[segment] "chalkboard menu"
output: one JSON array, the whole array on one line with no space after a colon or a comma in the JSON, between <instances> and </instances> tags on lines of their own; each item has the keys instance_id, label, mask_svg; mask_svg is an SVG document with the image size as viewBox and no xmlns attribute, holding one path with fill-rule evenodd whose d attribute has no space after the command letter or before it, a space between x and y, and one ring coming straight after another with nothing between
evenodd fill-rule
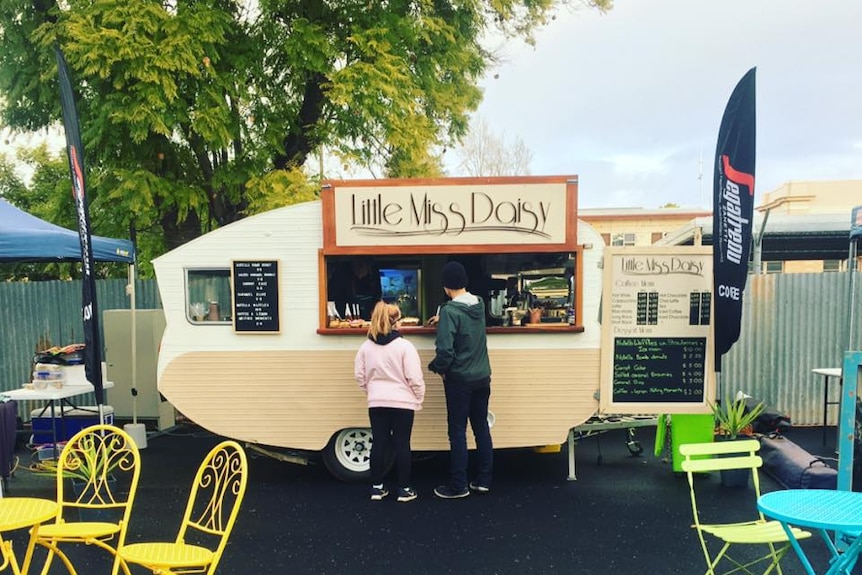
<instances>
[{"instance_id":1,"label":"chalkboard menu","mask_svg":"<svg viewBox=\"0 0 862 575\"><path fill-rule=\"evenodd\" d=\"M613 382L613 402L702 402L704 398L704 371L706 360L706 338L614 338Z\"/></svg>"},{"instance_id":2,"label":"chalkboard menu","mask_svg":"<svg viewBox=\"0 0 862 575\"><path fill-rule=\"evenodd\" d=\"M235 333L276 333L280 332L278 261L240 261L234 260L232 268L233 300L233 319Z\"/></svg>"},{"instance_id":3,"label":"chalkboard menu","mask_svg":"<svg viewBox=\"0 0 862 575\"><path fill-rule=\"evenodd\" d=\"M605 248L602 299L602 340L600 405L604 411L617 413L706 413L713 398L712 347L712 261L711 248L683 246Z\"/></svg>"}]
</instances>

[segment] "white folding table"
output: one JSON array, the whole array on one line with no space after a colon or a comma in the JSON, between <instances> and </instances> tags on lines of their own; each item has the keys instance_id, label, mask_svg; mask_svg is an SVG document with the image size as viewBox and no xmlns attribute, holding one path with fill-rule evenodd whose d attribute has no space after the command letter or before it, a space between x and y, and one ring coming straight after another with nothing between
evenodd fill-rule
<instances>
[{"instance_id":1,"label":"white folding table","mask_svg":"<svg viewBox=\"0 0 862 575\"><path fill-rule=\"evenodd\" d=\"M90 382L83 383L67 384L60 388L48 387L40 390L36 389L22 388L0 392L0 394L20 402L25 401L46 401L49 405L45 407L50 410L52 425L52 438L56 456L57 433L56 424L56 407L59 403L61 419L64 413L63 404L74 406L68 399L94 392L94 387ZM103 383L103 389L108 389L114 386L113 382L107 381Z\"/></svg>"},{"instance_id":2,"label":"white folding table","mask_svg":"<svg viewBox=\"0 0 862 575\"><path fill-rule=\"evenodd\" d=\"M829 401L829 382L830 378L837 378L840 386L842 377L842 368L812 368L812 373L823 376L824 393L823 406L823 437L822 441L824 446L826 443L826 431L828 411L828 406L840 404L840 401Z\"/></svg>"}]
</instances>

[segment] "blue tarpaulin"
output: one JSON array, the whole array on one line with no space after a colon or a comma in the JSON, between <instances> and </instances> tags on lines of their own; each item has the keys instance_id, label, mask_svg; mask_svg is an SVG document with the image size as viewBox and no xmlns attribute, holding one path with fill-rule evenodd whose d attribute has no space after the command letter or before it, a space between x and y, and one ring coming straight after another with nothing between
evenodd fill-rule
<instances>
[{"instance_id":1,"label":"blue tarpaulin","mask_svg":"<svg viewBox=\"0 0 862 575\"><path fill-rule=\"evenodd\" d=\"M81 261L81 245L78 232L70 230L42 220L15 207L5 200L0 198L0 262ZM131 241L92 236L93 260L101 262L115 262L134 263L135 257L133 245Z\"/></svg>"}]
</instances>

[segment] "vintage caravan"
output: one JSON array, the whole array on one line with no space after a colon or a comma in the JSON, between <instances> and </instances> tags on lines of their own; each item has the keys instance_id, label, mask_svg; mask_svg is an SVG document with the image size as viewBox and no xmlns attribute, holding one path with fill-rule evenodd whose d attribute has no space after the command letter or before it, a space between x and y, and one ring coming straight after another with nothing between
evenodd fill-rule
<instances>
[{"instance_id":1,"label":"vintage caravan","mask_svg":"<svg viewBox=\"0 0 862 575\"><path fill-rule=\"evenodd\" d=\"M371 439L365 397L353 378L353 364L373 303L381 298L398 303L408 321L402 332L417 347L425 365L434 357L434 328L424 325L445 299L439 273L449 258L462 261L470 273L470 291L486 299L489 350L492 366L492 432L496 449L563 444L570 429L597 413L600 370L599 306L601 297L603 240L591 227L577 218L577 176L546 177L409 180L333 181L323 185L320 200L265 212L213 231L153 261L166 319L158 366L158 389L179 411L210 431L260 446L302 452L321 452L329 470L343 479L360 478L367 472ZM416 414L412 446L414 450L448 450L444 389L438 376L426 371L427 394L423 410Z\"/></svg>"}]
</instances>

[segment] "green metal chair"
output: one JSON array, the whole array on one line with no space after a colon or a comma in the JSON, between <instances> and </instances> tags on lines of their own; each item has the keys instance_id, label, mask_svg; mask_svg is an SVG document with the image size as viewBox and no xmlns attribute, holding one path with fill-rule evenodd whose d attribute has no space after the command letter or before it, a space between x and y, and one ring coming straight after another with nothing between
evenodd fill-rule
<instances>
[{"instance_id":1,"label":"green metal chair","mask_svg":"<svg viewBox=\"0 0 862 575\"><path fill-rule=\"evenodd\" d=\"M698 509L697 503L695 474L725 470L750 470L753 486L753 491L747 487L733 489L739 493L740 498L750 497L752 509L756 509L756 501L760 496L760 487L758 469L762 464L762 460L756 453L760 448L760 443L754 439L706 443L680 444L680 452L685 458L681 466L687 475L694 522L692 526L697 533L707 565L706 575L725 575L733 573L753 574L752 568L766 566L763 575L767 575L774 570L781 575L780 561L790 548L788 537L779 522L766 520L758 510L752 520L736 523L713 524L701 522L701 513ZM732 558L728 550L735 545L747 546L754 545L767 545L768 553L752 560L747 553L745 559ZM810 537L812 533L793 528L794 537L798 540ZM718 572L717 567L723 561L727 563L726 570ZM713 556L710 551L720 545L720 549Z\"/></svg>"}]
</instances>

